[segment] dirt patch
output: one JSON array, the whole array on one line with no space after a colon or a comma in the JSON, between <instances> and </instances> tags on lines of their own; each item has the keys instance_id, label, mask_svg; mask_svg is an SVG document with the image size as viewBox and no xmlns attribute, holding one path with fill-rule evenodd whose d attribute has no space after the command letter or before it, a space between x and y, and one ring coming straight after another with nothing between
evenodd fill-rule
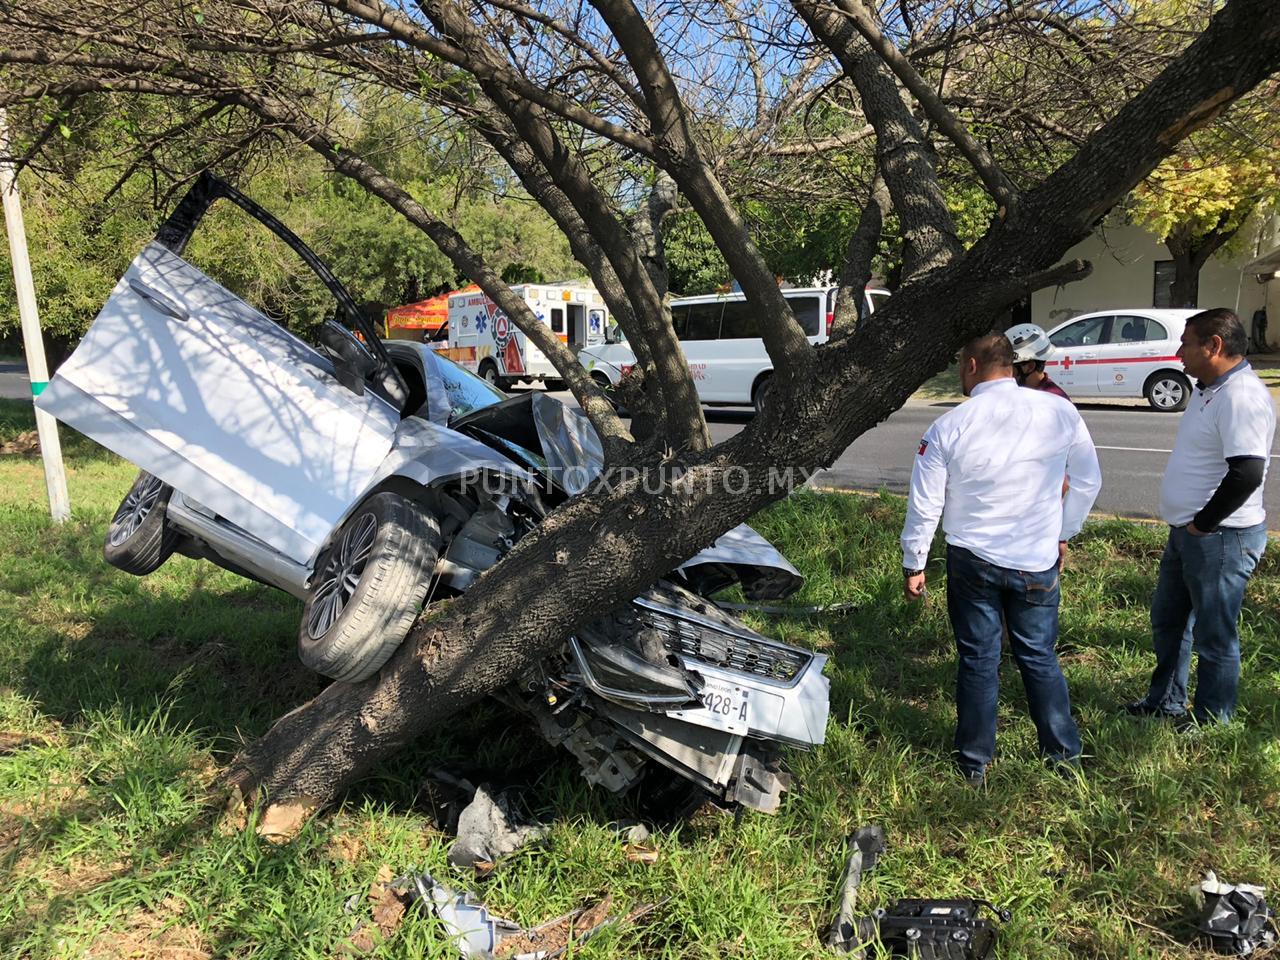
<instances>
[{"instance_id":1,"label":"dirt patch","mask_svg":"<svg viewBox=\"0 0 1280 960\"><path fill-rule=\"evenodd\" d=\"M184 910L184 904L169 897L156 912L143 911L126 917L124 930L102 932L91 945L85 955L93 960L195 960L206 960L213 955L199 930L193 926L178 921Z\"/></svg>"},{"instance_id":2,"label":"dirt patch","mask_svg":"<svg viewBox=\"0 0 1280 960\"><path fill-rule=\"evenodd\" d=\"M0 731L0 757L31 746L46 746L50 741L40 734L26 733L15 731Z\"/></svg>"},{"instance_id":3,"label":"dirt patch","mask_svg":"<svg viewBox=\"0 0 1280 960\"><path fill-rule=\"evenodd\" d=\"M364 851L363 842L358 838L348 833L340 833L331 837L326 845L327 854L333 859L354 864L360 859Z\"/></svg>"},{"instance_id":4,"label":"dirt patch","mask_svg":"<svg viewBox=\"0 0 1280 960\"><path fill-rule=\"evenodd\" d=\"M29 430L16 435L13 439L0 443L0 455L8 455L31 456L39 454L40 450L37 431Z\"/></svg>"},{"instance_id":5,"label":"dirt patch","mask_svg":"<svg viewBox=\"0 0 1280 960\"><path fill-rule=\"evenodd\" d=\"M568 949L569 945L601 923L608 917L612 901L611 896L606 896L602 901L592 906L521 934L504 938L495 951L495 957L509 957L524 953L543 952L556 955Z\"/></svg>"}]
</instances>

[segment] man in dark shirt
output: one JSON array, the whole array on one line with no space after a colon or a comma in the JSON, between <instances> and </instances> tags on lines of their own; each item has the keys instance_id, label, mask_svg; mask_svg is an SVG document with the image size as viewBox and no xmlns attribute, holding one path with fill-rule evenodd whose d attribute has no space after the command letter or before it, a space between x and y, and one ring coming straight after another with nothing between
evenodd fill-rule
<instances>
[{"instance_id":1,"label":"man in dark shirt","mask_svg":"<svg viewBox=\"0 0 1280 960\"><path fill-rule=\"evenodd\" d=\"M1045 391L1069 400L1071 399L1062 388L1051 380L1045 372L1045 362L1052 354L1054 349L1044 330L1036 324L1021 324L1006 331L1005 335L1010 341L1014 350L1014 377L1021 386Z\"/></svg>"}]
</instances>

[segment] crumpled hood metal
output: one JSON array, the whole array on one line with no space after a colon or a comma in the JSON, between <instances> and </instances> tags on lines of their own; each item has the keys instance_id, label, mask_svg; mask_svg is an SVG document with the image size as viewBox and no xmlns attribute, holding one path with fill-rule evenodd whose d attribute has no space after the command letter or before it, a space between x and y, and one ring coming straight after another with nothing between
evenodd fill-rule
<instances>
[{"instance_id":1,"label":"crumpled hood metal","mask_svg":"<svg viewBox=\"0 0 1280 960\"><path fill-rule=\"evenodd\" d=\"M572 496L582 492L599 477L603 469L603 450L597 434L584 413L542 393L533 393L532 398L533 417L553 479ZM711 545L681 565L680 570L715 564L741 583L749 599L781 599L794 593L804 583L804 578L772 544L745 523L725 533Z\"/></svg>"},{"instance_id":2,"label":"crumpled hood metal","mask_svg":"<svg viewBox=\"0 0 1280 960\"><path fill-rule=\"evenodd\" d=\"M572 496L583 492L601 475L604 462L602 445L594 428L583 413L544 393L532 393L532 413L545 458L555 483Z\"/></svg>"},{"instance_id":3,"label":"crumpled hood metal","mask_svg":"<svg viewBox=\"0 0 1280 960\"><path fill-rule=\"evenodd\" d=\"M536 389L498 405L514 415L527 402L540 449L523 458L547 474L555 485L572 496L587 492L602 474L604 463L603 448L595 429L582 411ZM744 523L725 533L710 546L680 565L681 570L715 566L717 571L701 571L708 582L720 581L720 586L740 582L748 598L754 600L781 599L794 593L804 582L802 575L764 538ZM477 428L500 429L492 422L482 425L486 415L474 410L468 417ZM454 424L455 429L463 429L465 418ZM526 445L533 441L530 437L519 442ZM511 456L521 449L513 444ZM544 463L534 464L540 454Z\"/></svg>"},{"instance_id":4,"label":"crumpled hood metal","mask_svg":"<svg viewBox=\"0 0 1280 960\"><path fill-rule=\"evenodd\" d=\"M752 600L773 600L785 598L798 590L804 584L804 577L771 543L746 524L741 524L722 535L711 545L681 565L679 569L686 570L705 565L720 565L742 585L745 595Z\"/></svg>"}]
</instances>

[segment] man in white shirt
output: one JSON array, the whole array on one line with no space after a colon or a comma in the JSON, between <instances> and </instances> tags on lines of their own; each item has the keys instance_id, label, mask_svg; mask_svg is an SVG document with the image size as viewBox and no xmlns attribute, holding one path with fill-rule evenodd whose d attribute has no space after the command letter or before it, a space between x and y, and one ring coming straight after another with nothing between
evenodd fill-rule
<instances>
[{"instance_id":1,"label":"man in white shirt","mask_svg":"<svg viewBox=\"0 0 1280 960\"><path fill-rule=\"evenodd\" d=\"M992 333L969 343L961 353L961 382L968 401L939 418L924 434L913 469L907 515L902 535L904 591L909 600L924 595L926 559L940 516L947 541L947 602L958 651L956 757L959 770L972 785L980 783L995 752L998 675L1002 637L1007 624L1012 653L1019 666L1043 756L1051 762L1077 763L1082 746L1057 655L1059 576L1068 540L1079 531L1101 487L1101 475L1092 439L1073 404L1048 392L1020 389L1013 376L1013 349L1004 334ZM1064 475L1070 484L1064 500L1062 492Z\"/></svg>"},{"instance_id":2,"label":"man in white shirt","mask_svg":"<svg viewBox=\"0 0 1280 960\"><path fill-rule=\"evenodd\" d=\"M1263 490L1275 428L1275 412L1270 394L1244 358L1248 341L1242 324L1232 310L1212 308L1188 318L1178 353L1188 374L1197 378L1196 390L1181 420L1161 489L1161 517L1171 527L1159 571L1151 615L1156 664L1146 697L1125 707L1130 714L1185 719L1190 662L1193 646L1199 657L1193 719L1200 723L1230 720L1236 707L1240 660L1237 626L1245 586L1267 545Z\"/></svg>"}]
</instances>

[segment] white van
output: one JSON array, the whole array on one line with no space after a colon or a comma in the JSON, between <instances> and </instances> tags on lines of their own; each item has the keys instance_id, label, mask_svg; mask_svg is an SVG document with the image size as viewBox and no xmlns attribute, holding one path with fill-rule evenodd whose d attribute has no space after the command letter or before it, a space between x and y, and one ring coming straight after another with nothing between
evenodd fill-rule
<instances>
[{"instance_id":1,"label":"white van","mask_svg":"<svg viewBox=\"0 0 1280 960\"><path fill-rule=\"evenodd\" d=\"M708 405L753 405L760 410L773 368L760 335L759 323L742 293L681 298L671 303L672 321L686 357L701 402ZM826 342L833 321L836 286L788 289L782 292L811 344ZM581 350L578 358L602 387L614 387L635 362L635 355L624 341ZM866 316L891 295L884 289L865 290L860 314Z\"/></svg>"},{"instance_id":2,"label":"white van","mask_svg":"<svg viewBox=\"0 0 1280 960\"><path fill-rule=\"evenodd\" d=\"M1100 311L1077 316L1049 331L1048 335L1055 348L1052 358L1046 362L1046 373L1074 399L1096 397L1119 398L1144 398L1157 410L1175 412L1185 409L1191 394L1191 385L1176 354L1187 319L1201 311L1192 309L1135 308Z\"/></svg>"},{"instance_id":3,"label":"white van","mask_svg":"<svg viewBox=\"0 0 1280 960\"><path fill-rule=\"evenodd\" d=\"M448 303L448 345L437 351L501 389L506 389L514 382L542 380L557 390L564 387L550 361L482 291L452 294ZM589 346L605 344L608 314L602 298L593 287L585 285L542 285L530 284L511 288L529 305L535 316L575 352Z\"/></svg>"}]
</instances>

